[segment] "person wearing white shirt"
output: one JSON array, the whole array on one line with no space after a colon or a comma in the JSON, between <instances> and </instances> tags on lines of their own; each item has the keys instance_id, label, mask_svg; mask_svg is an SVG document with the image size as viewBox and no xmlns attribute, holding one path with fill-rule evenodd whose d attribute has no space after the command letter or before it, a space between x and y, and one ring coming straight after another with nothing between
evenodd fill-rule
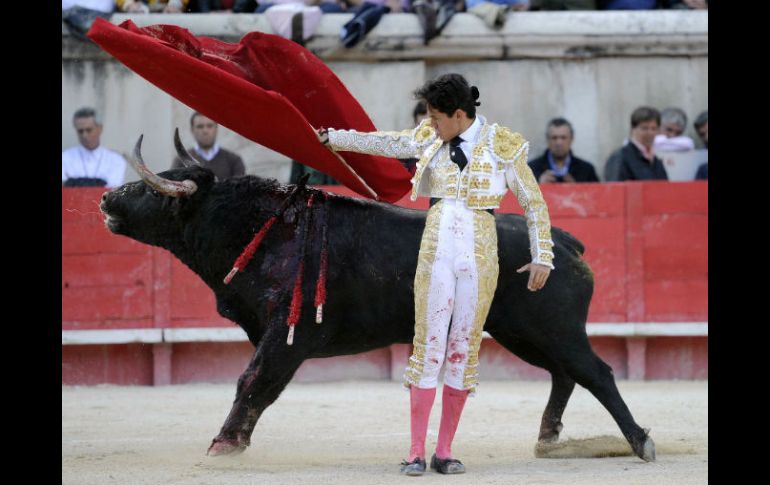
<instances>
[{"instance_id":1,"label":"person wearing white shirt","mask_svg":"<svg viewBox=\"0 0 770 485\"><path fill-rule=\"evenodd\" d=\"M122 155L99 145L102 131L102 122L93 108L84 107L76 111L73 117L73 124L78 136L80 145L66 149L62 153L62 185L67 186L103 186L109 188L114 188L123 184L126 167L126 162Z\"/></svg>"}]
</instances>

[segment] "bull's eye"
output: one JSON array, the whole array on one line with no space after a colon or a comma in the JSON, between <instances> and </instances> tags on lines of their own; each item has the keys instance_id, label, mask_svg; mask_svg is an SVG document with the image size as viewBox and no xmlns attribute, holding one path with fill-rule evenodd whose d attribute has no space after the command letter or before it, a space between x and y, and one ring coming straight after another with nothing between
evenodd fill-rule
<instances>
[{"instance_id":1,"label":"bull's eye","mask_svg":"<svg viewBox=\"0 0 770 485\"><path fill-rule=\"evenodd\" d=\"M150 192L153 197L162 197L162 195L161 193L154 189L150 189Z\"/></svg>"}]
</instances>

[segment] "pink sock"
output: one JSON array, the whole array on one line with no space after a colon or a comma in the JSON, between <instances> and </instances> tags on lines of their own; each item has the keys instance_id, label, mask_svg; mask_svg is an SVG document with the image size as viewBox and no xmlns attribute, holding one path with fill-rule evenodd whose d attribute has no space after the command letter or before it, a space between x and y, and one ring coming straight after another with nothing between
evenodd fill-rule
<instances>
[{"instance_id":1,"label":"pink sock","mask_svg":"<svg viewBox=\"0 0 770 485\"><path fill-rule=\"evenodd\" d=\"M412 442L408 461L411 462L418 457L425 460L425 442L431 408L435 398L436 388L425 389L410 385L411 432Z\"/></svg>"},{"instance_id":2,"label":"pink sock","mask_svg":"<svg viewBox=\"0 0 770 485\"><path fill-rule=\"evenodd\" d=\"M451 458L451 446L469 391L467 390L457 390L444 384L443 391L441 420L436 451L436 457L443 459Z\"/></svg>"}]
</instances>

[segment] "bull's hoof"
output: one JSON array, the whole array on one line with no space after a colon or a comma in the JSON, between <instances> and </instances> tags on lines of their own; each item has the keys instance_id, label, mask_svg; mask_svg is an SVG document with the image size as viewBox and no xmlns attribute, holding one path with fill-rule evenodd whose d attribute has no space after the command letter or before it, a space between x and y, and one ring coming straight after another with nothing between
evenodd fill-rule
<instances>
[{"instance_id":1,"label":"bull's hoof","mask_svg":"<svg viewBox=\"0 0 770 485\"><path fill-rule=\"evenodd\" d=\"M639 457L648 462L656 461L655 445L652 439L648 436L644 444L643 448L642 453Z\"/></svg>"},{"instance_id":2,"label":"bull's hoof","mask_svg":"<svg viewBox=\"0 0 770 485\"><path fill-rule=\"evenodd\" d=\"M560 433L563 429L563 425L561 422L557 422L551 429L545 430L541 430L538 440L539 443L553 443L558 442Z\"/></svg>"},{"instance_id":3,"label":"bull's hoof","mask_svg":"<svg viewBox=\"0 0 770 485\"><path fill-rule=\"evenodd\" d=\"M553 443L558 442L559 437L559 433L554 433L547 435L543 436L539 436L538 443Z\"/></svg>"},{"instance_id":4,"label":"bull's hoof","mask_svg":"<svg viewBox=\"0 0 770 485\"><path fill-rule=\"evenodd\" d=\"M655 445L653 440L649 436L650 428L645 428L643 440L631 444L636 455L647 462L652 462L656 460Z\"/></svg>"},{"instance_id":5,"label":"bull's hoof","mask_svg":"<svg viewBox=\"0 0 770 485\"><path fill-rule=\"evenodd\" d=\"M235 456L245 451L248 446L236 440L226 439L214 439L207 452L207 456Z\"/></svg>"}]
</instances>

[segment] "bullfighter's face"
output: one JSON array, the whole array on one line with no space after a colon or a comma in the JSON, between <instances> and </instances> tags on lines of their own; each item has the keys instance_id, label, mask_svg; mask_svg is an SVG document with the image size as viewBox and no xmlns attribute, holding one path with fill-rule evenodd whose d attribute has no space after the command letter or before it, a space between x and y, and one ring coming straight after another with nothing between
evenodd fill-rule
<instances>
[{"instance_id":1,"label":"bullfighter's face","mask_svg":"<svg viewBox=\"0 0 770 485\"><path fill-rule=\"evenodd\" d=\"M451 116L439 111L428 104L428 116L432 126L436 131L440 139L444 141L449 141L466 130L470 124L465 112L459 109L454 112Z\"/></svg>"}]
</instances>

